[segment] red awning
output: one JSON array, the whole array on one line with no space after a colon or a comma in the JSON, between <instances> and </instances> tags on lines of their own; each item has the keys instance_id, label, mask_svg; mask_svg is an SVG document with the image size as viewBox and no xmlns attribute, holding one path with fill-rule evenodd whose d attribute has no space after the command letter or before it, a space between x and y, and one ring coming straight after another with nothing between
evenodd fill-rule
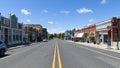
<instances>
[{"instance_id":1,"label":"red awning","mask_svg":"<svg viewBox=\"0 0 120 68\"><path fill-rule=\"evenodd\" d=\"M101 32L109 32L109 29L105 29L107 30L101 30Z\"/></svg>"}]
</instances>

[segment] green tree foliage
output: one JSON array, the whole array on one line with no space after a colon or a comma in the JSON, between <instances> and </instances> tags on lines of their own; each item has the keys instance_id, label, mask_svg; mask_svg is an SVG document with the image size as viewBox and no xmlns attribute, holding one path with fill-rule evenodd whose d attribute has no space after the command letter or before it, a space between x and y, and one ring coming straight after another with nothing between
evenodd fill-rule
<instances>
[{"instance_id":1,"label":"green tree foliage","mask_svg":"<svg viewBox=\"0 0 120 68\"><path fill-rule=\"evenodd\" d=\"M52 39L54 38L54 34L50 34L49 38Z\"/></svg>"},{"instance_id":2,"label":"green tree foliage","mask_svg":"<svg viewBox=\"0 0 120 68\"><path fill-rule=\"evenodd\" d=\"M64 33L60 33L56 34L57 33L54 34L50 34L49 38L51 39L55 38L64 39L65 34Z\"/></svg>"}]
</instances>

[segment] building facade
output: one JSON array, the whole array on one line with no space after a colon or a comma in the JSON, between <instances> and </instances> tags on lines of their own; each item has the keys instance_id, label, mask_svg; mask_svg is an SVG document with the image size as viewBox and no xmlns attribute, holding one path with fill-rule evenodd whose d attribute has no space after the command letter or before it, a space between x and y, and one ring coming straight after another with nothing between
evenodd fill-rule
<instances>
[{"instance_id":1,"label":"building facade","mask_svg":"<svg viewBox=\"0 0 120 68\"><path fill-rule=\"evenodd\" d=\"M71 30L69 30L65 31L65 38L63 39L68 40L73 40L74 36L75 29Z\"/></svg>"},{"instance_id":2,"label":"building facade","mask_svg":"<svg viewBox=\"0 0 120 68\"><path fill-rule=\"evenodd\" d=\"M46 28L43 28L42 31L42 36L41 34L42 40L44 39L48 39L48 33Z\"/></svg>"},{"instance_id":3,"label":"building facade","mask_svg":"<svg viewBox=\"0 0 120 68\"><path fill-rule=\"evenodd\" d=\"M75 38L75 40L83 42L94 43L96 42L96 25L94 24L90 25L88 25L83 28L76 31L74 36Z\"/></svg>"},{"instance_id":4,"label":"building facade","mask_svg":"<svg viewBox=\"0 0 120 68\"><path fill-rule=\"evenodd\" d=\"M18 19L15 14L9 14L9 18L8 18L1 16L1 13L0 16L0 30L1 28L0 33L0 40L1 40L7 43L9 45L7 46L12 46L13 45L22 43L23 39L22 38L22 28L23 24L22 23L18 23Z\"/></svg>"},{"instance_id":5,"label":"building facade","mask_svg":"<svg viewBox=\"0 0 120 68\"><path fill-rule=\"evenodd\" d=\"M113 17L111 21L111 26L112 24L111 29L111 42L112 40L111 44L114 49L120 49L120 17Z\"/></svg>"},{"instance_id":6,"label":"building facade","mask_svg":"<svg viewBox=\"0 0 120 68\"><path fill-rule=\"evenodd\" d=\"M76 31L75 32L74 36L75 40L82 42L86 42L93 43L94 41L94 43L108 47L109 46L115 49L120 49L120 17L115 17L111 18L107 20L94 24L86 26L83 28Z\"/></svg>"},{"instance_id":7,"label":"building facade","mask_svg":"<svg viewBox=\"0 0 120 68\"><path fill-rule=\"evenodd\" d=\"M99 44L104 45L102 44L107 45L109 44L107 43L111 43L111 36L110 38L109 33L111 30L111 19L109 19L104 21L103 21L96 24L96 40L97 44Z\"/></svg>"},{"instance_id":8,"label":"building facade","mask_svg":"<svg viewBox=\"0 0 120 68\"><path fill-rule=\"evenodd\" d=\"M26 24L26 25L35 29L38 31L37 40L38 41L42 41L43 28L40 24Z\"/></svg>"},{"instance_id":9,"label":"building facade","mask_svg":"<svg viewBox=\"0 0 120 68\"><path fill-rule=\"evenodd\" d=\"M39 31L36 29L30 26L24 24L24 28L23 37L25 43L28 43L38 41L37 39L39 36Z\"/></svg>"}]
</instances>

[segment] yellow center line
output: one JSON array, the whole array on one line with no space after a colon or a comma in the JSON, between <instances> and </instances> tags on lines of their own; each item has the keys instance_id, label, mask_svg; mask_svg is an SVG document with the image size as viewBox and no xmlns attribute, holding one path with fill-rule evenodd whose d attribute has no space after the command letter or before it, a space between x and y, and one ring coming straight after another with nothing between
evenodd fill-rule
<instances>
[{"instance_id":1,"label":"yellow center line","mask_svg":"<svg viewBox=\"0 0 120 68\"><path fill-rule=\"evenodd\" d=\"M56 42L54 48L54 53L52 65L52 68L55 68L56 64L56 52L57 50L57 54L58 58L57 56L59 68L62 68L61 57L60 58L60 53L58 45L58 42Z\"/></svg>"},{"instance_id":2,"label":"yellow center line","mask_svg":"<svg viewBox=\"0 0 120 68\"><path fill-rule=\"evenodd\" d=\"M58 41L57 43L57 48L58 60L59 68L62 68L61 57L60 58L60 53L58 45Z\"/></svg>"},{"instance_id":3,"label":"yellow center line","mask_svg":"<svg viewBox=\"0 0 120 68\"><path fill-rule=\"evenodd\" d=\"M55 43L54 49L54 53L52 65L52 68L55 68L55 64L56 58L56 45Z\"/></svg>"}]
</instances>

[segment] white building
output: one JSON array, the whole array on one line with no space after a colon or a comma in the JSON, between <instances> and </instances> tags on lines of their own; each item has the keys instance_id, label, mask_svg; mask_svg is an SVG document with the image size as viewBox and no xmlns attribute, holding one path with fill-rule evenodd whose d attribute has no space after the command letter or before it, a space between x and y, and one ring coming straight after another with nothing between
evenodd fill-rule
<instances>
[{"instance_id":1,"label":"white building","mask_svg":"<svg viewBox=\"0 0 120 68\"><path fill-rule=\"evenodd\" d=\"M18 23L18 18L14 15L16 14L9 14L9 18L8 18L1 16L1 12L0 15L0 30L1 28L0 33L0 40L7 42L8 45L10 46L15 44L19 44L22 43L22 26L23 24L22 23Z\"/></svg>"},{"instance_id":2,"label":"white building","mask_svg":"<svg viewBox=\"0 0 120 68\"><path fill-rule=\"evenodd\" d=\"M98 44L104 45L108 45L106 44L111 43L111 40L108 33L111 29L110 30L111 26L111 19L109 19L104 21L103 21L96 24L96 32L97 32L96 36L97 40L96 38Z\"/></svg>"}]
</instances>

